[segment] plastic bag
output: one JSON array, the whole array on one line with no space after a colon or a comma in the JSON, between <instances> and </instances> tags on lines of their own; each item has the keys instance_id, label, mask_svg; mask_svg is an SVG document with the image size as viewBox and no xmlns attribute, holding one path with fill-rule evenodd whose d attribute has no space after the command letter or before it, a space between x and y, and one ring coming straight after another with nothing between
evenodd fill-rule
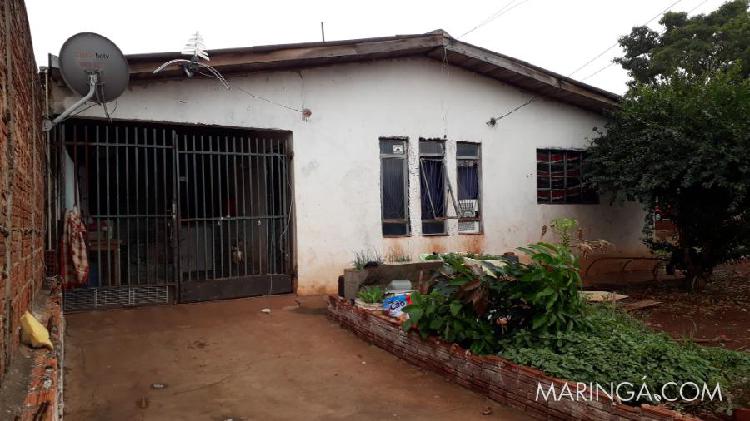
<instances>
[{"instance_id":1,"label":"plastic bag","mask_svg":"<svg viewBox=\"0 0 750 421\"><path fill-rule=\"evenodd\" d=\"M48 331L32 314L27 311L21 318L21 322L22 334L21 338L22 342L29 345L33 348L38 348L45 347L52 350L53 346Z\"/></svg>"}]
</instances>

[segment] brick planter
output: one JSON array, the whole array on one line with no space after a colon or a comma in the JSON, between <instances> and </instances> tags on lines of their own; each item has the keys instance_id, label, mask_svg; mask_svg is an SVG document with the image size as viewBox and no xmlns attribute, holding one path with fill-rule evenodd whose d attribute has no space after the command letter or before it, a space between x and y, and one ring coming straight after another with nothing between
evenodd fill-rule
<instances>
[{"instance_id":1,"label":"brick planter","mask_svg":"<svg viewBox=\"0 0 750 421\"><path fill-rule=\"evenodd\" d=\"M547 376L539 370L519 365L497 356L476 356L456 345L443 343L434 338L424 340L415 332L405 333L397 321L376 312L369 312L355 307L347 301L338 297L329 296L328 316L361 338L419 367L433 371L452 381L488 397L501 404L523 410L531 416L542 419L587 420L629 419L634 420L698 420L693 417L660 406L644 405L637 407L615 402L605 396L594 394L594 400L573 400L569 399L553 400L536 399L538 383L546 390L553 384L559 390L565 383L575 394L576 384Z\"/></svg>"}]
</instances>

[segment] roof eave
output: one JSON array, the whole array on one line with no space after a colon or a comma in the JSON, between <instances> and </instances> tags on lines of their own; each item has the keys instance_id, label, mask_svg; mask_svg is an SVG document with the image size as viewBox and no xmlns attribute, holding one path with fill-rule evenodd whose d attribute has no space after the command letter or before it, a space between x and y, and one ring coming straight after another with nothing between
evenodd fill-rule
<instances>
[{"instance_id":1,"label":"roof eave","mask_svg":"<svg viewBox=\"0 0 750 421\"><path fill-rule=\"evenodd\" d=\"M572 104L591 111L602 113L616 108L620 100L620 96L561 75L520 60L457 40L443 31L439 30L424 34L371 38L326 42L314 42L209 50L210 64L225 75L260 71L293 69L412 56L424 56L466 69L529 91L541 96ZM182 56L177 52L134 54L127 56L132 80L173 78L181 76L181 71L175 67L154 75L153 70L164 62Z\"/></svg>"}]
</instances>

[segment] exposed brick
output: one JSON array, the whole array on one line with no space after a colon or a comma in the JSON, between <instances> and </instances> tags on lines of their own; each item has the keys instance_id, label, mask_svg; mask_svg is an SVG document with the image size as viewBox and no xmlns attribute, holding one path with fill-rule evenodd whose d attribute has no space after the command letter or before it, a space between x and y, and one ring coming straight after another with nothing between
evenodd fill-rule
<instances>
[{"instance_id":1,"label":"exposed brick","mask_svg":"<svg viewBox=\"0 0 750 421\"><path fill-rule=\"evenodd\" d=\"M0 228L0 272L2 276L0 316L0 383L14 356L18 341L21 315L28 310L32 300L39 290L44 276L44 211L45 195L44 182L46 169L45 146L42 128L43 92L34 58L26 9L23 0L5 0L0 3Z\"/></svg>"},{"instance_id":2,"label":"exposed brick","mask_svg":"<svg viewBox=\"0 0 750 421\"><path fill-rule=\"evenodd\" d=\"M603 394L594 394L599 399L589 400L562 399L557 401L536 400L537 385L555 385L558 389L566 384L575 395L576 383L554 378L546 375L540 370L519 365L497 356L476 356L454 344L445 344L434 338L423 339L414 331L407 333L392 319L377 313L372 313L355 307L345 300L331 296L329 300L328 316L363 339L419 367L433 371L451 381L480 393L501 404L522 410L527 414L537 419L592 420L660 420L697 419L666 408L647 405L636 407L616 403Z\"/></svg>"}]
</instances>

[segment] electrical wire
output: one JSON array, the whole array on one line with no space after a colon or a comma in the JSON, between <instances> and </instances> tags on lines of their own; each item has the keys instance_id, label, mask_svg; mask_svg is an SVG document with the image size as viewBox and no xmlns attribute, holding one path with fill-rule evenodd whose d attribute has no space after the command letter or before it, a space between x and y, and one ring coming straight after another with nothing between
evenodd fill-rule
<instances>
[{"instance_id":1,"label":"electrical wire","mask_svg":"<svg viewBox=\"0 0 750 421\"><path fill-rule=\"evenodd\" d=\"M611 62L610 62L606 65L600 68L594 72L583 78L581 81L585 81L589 79L607 69L613 65L617 63L613 61ZM691 9L687 12L688 16L690 14L711 0L703 0L697 5Z\"/></svg>"},{"instance_id":2,"label":"electrical wire","mask_svg":"<svg viewBox=\"0 0 750 421\"><path fill-rule=\"evenodd\" d=\"M286 105L276 102L272 100L252 93L240 87L236 87L236 89L244 93L249 96L258 100L264 101L273 105L287 109L301 114L302 110Z\"/></svg>"},{"instance_id":3,"label":"electrical wire","mask_svg":"<svg viewBox=\"0 0 750 421\"><path fill-rule=\"evenodd\" d=\"M521 5L529 1L530 0L522 0L518 3L514 3L518 0L512 0L504 6L489 17L484 20L474 27L459 36L459 38L462 38L478 29L495 20L501 16L507 13Z\"/></svg>"},{"instance_id":4,"label":"electrical wire","mask_svg":"<svg viewBox=\"0 0 750 421\"><path fill-rule=\"evenodd\" d=\"M570 77L592 63L612 49L619 45L619 40L613 44L573 71L566 76ZM673 2L673 3L643 24L642 26L646 26L654 20L658 18L670 10L675 6L684 0L677 0Z\"/></svg>"},{"instance_id":5,"label":"electrical wire","mask_svg":"<svg viewBox=\"0 0 750 421\"><path fill-rule=\"evenodd\" d=\"M529 105L539 99L540 95L534 95L525 102L517 106L505 113L491 118L486 124L490 126L495 126L498 121ZM566 76L569 77L586 67L594 61L602 56L607 52L618 45L620 40L592 58L572 72ZM646 26L664 14L683 1L684 0L675 0L674 2L644 23L642 26ZM610 66L612 64L609 64L593 74L588 76L588 78Z\"/></svg>"}]
</instances>

